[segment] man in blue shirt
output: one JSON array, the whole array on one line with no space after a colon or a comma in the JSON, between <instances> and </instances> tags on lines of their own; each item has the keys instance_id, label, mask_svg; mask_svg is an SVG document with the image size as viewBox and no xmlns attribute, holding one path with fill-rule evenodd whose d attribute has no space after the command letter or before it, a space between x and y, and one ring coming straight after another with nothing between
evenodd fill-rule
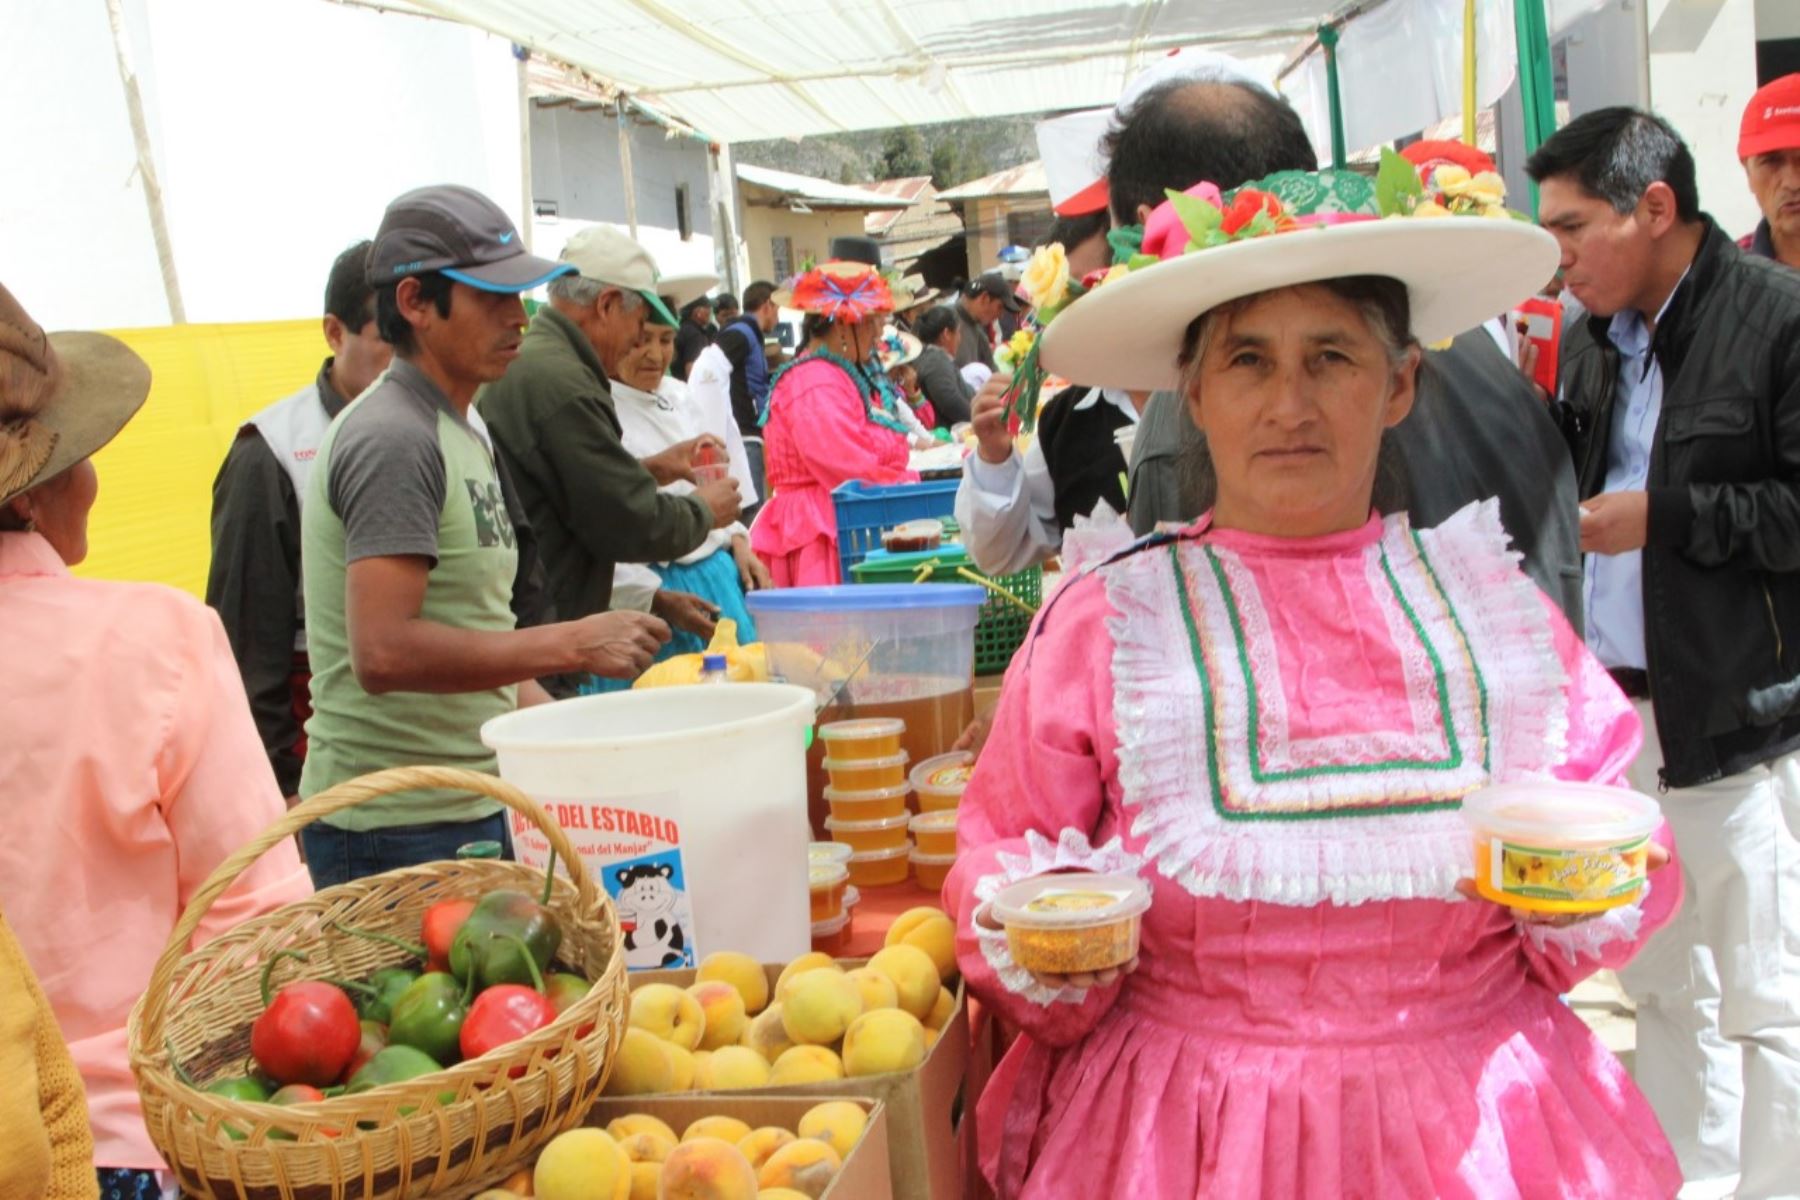
<instances>
[{"instance_id":1,"label":"man in blue shirt","mask_svg":"<svg viewBox=\"0 0 1800 1200\"><path fill-rule=\"evenodd\" d=\"M1632 108L1609 108L1582 116L1547 141L1526 167L1541 189L1540 220L1559 241L1566 286L1591 314L1566 340L1558 415L1575 457L1581 488L1587 639L1646 721L1646 744L1627 774L1634 787L1660 796L1682 860L1685 895L1678 915L1620 975L1638 1004L1636 1074L1692 1184L1682 1195L1793 1196L1800 1183L1800 734L1800 274L1743 253L1699 208L1693 156L1665 121Z\"/></svg>"}]
</instances>

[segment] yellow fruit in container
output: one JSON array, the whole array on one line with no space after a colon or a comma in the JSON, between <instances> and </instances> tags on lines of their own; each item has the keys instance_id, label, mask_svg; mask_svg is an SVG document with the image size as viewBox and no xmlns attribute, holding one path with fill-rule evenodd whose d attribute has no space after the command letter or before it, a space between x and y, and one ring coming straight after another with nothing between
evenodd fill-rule
<instances>
[{"instance_id":1,"label":"yellow fruit in container","mask_svg":"<svg viewBox=\"0 0 1800 1200\"><path fill-rule=\"evenodd\" d=\"M832 1050L824 1046L805 1045L794 1047L784 1053L774 1064L768 1079L769 1085L778 1087L837 1081L845 1077L845 1068L838 1055Z\"/></svg>"},{"instance_id":2,"label":"yellow fruit in container","mask_svg":"<svg viewBox=\"0 0 1800 1200\"><path fill-rule=\"evenodd\" d=\"M769 1157L781 1148L796 1139L796 1134L786 1129L774 1126L757 1128L737 1143L737 1147L755 1169L759 1170Z\"/></svg>"},{"instance_id":3,"label":"yellow fruit in container","mask_svg":"<svg viewBox=\"0 0 1800 1200\"><path fill-rule=\"evenodd\" d=\"M727 1091L746 1090L766 1086L770 1078L771 1066L759 1053L746 1047L738 1046L727 1046L711 1053L698 1072L695 1083L697 1091Z\"/></svg>"},{"instance_id":4,"label":"yellow fruit in container","mask_svg":"<svg viewBox=\"0 0 1800 1200\"><path fill-rule=\"evenodd\" d=\"M846 1074L856 1077L910 1071L918 1067L924 1060L927 1050L924 1028L917 1018L901 1010L880 1010L860 1016L845 1033L843 1058Z\"/></svg>"},{"instance_id":5,"label":"yellow fruit in container","mask_svg":"<svg viewBox=\"0 0 1800 1200\"><path fill-rule=\"evenodd\" d=\"M645 1114L631 1114L614 1119L605 1129L616 1141L623 1142L636 1134L649 1133L658 1135L672 1143L679 1143L679 1137L669 1125L656 1117Z\"/></svg>"},{"instance_id":6,"label":"yellow fruit in container","mask_svg":"<svg viewBox=\"0 0 1800 1200\"><path fill-rule=\"evenodd\" d=\"M628 1027L612 1071L603 1089L606 1096L620 1096L662 1093L672 1091L676 1076L675 1064L666 1044L645 1030Z\"/></svg>"},{"instance_id":7,"label":"yellow fruit in container","mask_svg":"<svg viewBox=\"0 0 1800 1200\"><path fill-rule=\"evenodd\" d=\"M734 1144L714 1138L701 1137L683 1142L661 1167L659 1200L754 1200L758 1176Z\"/></svg>"},{"instance_id":8,"label":"yellow fruit in container","mask_svg":"<svg viewBox=\"0 0 1800 1200\"><path fill-rule=\"evenodd\" d=\"M922 906L902 914L889 929L884 942L884 946L910 945L923 951L931 958L942 980L948 980L956 974L955 943L955 926L943 911L934 907Z\"/></svg>"},{"instance_id":9,"label":"yellow fruit in container","mask_svg":"<svg viewBox=\"0 0 1800 1200\"><path fill-rule=\"evenodd\" d=\"M899 1006L898 993L892 981L885 975L868 967L861 967L847 973L847 977L856 982L862 994L864 1012L885 1008L895 1008Z\"/></svg>"},{"instance_id":10,"label":"yellow fruit in container","mask_svg":"<svg viewBox=\"0 0 1800 1200\"><path fill-rule=\"evenodd\" d=\"M797 1044L831 1045L843 1037L851 1022L862 1013L862 994L857 984L841 971L831 968L804 972L790 980L786 997L782 1002L782 1023L788 1037Z\"/></svg>"},{"instance_id":11,"label":"yellow fruit in container","mask_svg":"<svg viewBox=\"0 0 1800 1200\"><path fill-rule=\"evenodd\" d=\"M784 1005L774 1002L752 1020L742 1036L742 1044L761 1053L771 1065L794 1044L787 1034L783 1022Z\"/></svg>"},{"instance_id":12,"label":"yellow fruit in container","mask_svg":"<svg viewBox=\"0 0 1800 1200\"><path fill-rule=\"evenodd\" d=\"M664 1047L671 1059L674 1070L674 1078L669 1090L678 1093L693 1090L698 1068L698 1052L690 1052L680 1046L670 1043L664 1043Z\"/></svg>"},{"instance_id":13,"label":"yellow fruit in container","mask_svg":"<svg viewBox=\"0 0 1800 1200\"><path fill-rule=\"evenodd\" d=\"M784 1187L762 1189L757 1194L757 1200L809 1200L806 1194Z\"/></svg>"},{"instance_id":14,"label":"yellow fruit in container","mask_svg":"<svg viewBox=\"0 0 1800 1200\"><path fill-rule=\"evenodd\" d=\"M683 1132L682 1143L705 1138L722 1140L734 1145L752 1132L751 1127L739 1119L721 1116L710 1116L697 1119Z\"/></svg>"},{"instance_id":15,"label":"yellow fruit in container","mask_svg":"<svg viewBox=\"0 0 1800 1200\"><path fill-rule=\"evenodd\" d=\"M693 984L686 991L699 1004L704 1022L699 1048L707 1050L716 1050L724 1046L737 1044L748 1025L748 1017L742 996L734 986L721 980Z\"/></svg>"},{"instance_id":16,"label":"yellow fruit in container","mask_svg":"<svg viewBox=\"0 0 1800 1200\"><path fill-rule=\"evenodd\" d=\"M757 1175L758 1183L764 1188L783 1187L790 1188L808 1197L817 1198L828 1188L842 1166L842 1158L831 1144L809 1138L800 1138L777 1151L765 1163Z\"/></svg>"},{"instance_id":17,"label":"yellow fruit in container","mask_svg":"<svg viewBox=\"0 0 1800 1200\"><path fill-rule=\"evenodd\" d=\"M739 952L721 951L708 955L701 962L696 973L696 983L723 982L732 985L742 997L746 1014L751 1017L763 1011L770 999L770 986L762 966L751 956Z\"/></svg>"},{"instance_id":18,"label":"yellow fruit in container","mask_svg":"<svg viewBox=\"0 0 1800 1200\"><path fill-rule=\"evenodd\" d=\"M817 951L812 951L796 958L785 967L778 978L775 993L775 1000L784 1002L787 998L791 981L797 976L813 970L828 969L842 972L842 968L830 955Z\"/></svg>"},{"instance_id":19,"label":"yellow fruit in container","mask_svg":"<svg viewBox=\"0 0 1800 1200\"><path fill-rule=\"evenodd\" d=\"M533 1186L538 1200L629 1200L631 1181L630 1163L617 1143L603 1129L581 1128L561 1133L546 1146L533 1170Z\"/></svg>"},{"instance_id":20,"label":"yellow fruit in container","mask_svg":"<svg viewBox=\"0 0 1800 1200\"><path fill-rule=\"evenodd\" d=\"M931 1011L923 1021L928 1030L941 1031L949 1022L954 1012L955 1002L954 994L947 988L941 988L938 997Z\"/></svg>"},{"instance_id":21,"label":"yellow fruit in container","mask_svg":"<svg viewBox=\"0 0 1800 1200\"><path fill-rule=\"evenodd\" d=\"M894 983L898 993L899 1007L921 1021L928 1017L937 1001L942 985L937 969L929 955L914 946L902 944L887 947L870 959L868 967L886 976Z\"/></svg>"},{"instance_id":22,"label":"yellow fruit in container","mask_svg":"<svg viewBox=\"0 0 1800 1200\"><path fill-rule=\"evenodd\" d=\"M678 1144L674 1138L654 1131L645 1131L630 1136L617 1143L632 1163L659 1163L665 1160Z\"/></svg>"},{"instance_id":23,"label":"yellow fruit in container","mask_svg":"<svg viewBox=\"0 0 1800 1200\"><path fill-rule=\"evenodd\" d=\"M662 1162L634 1162L631 1166L631 1188L628 1200L659 1200Z\"/></svg>"},{"instance_id":24,"label":"yellow fruit in container","mask_svg":"<svg viewBox=\"0 0 1800 1200\"><path fill-rule=\"evenodd\" d=\"M831 1144L841 1157L847 1157L866 1129L869 1114L859 1105L848 1101L828 1101L808 1110L798 1123L797 1129L800 1137L817 1139Z\"/></svg>"},{"instance_id":25,"label":"yellow fruit in container","mask_svg":"<svg viewBox=\"0 0 1800 1200\"><path fill-rule=\"evenodd\" d=\"M661 1039L691 1051L699 1047L704 1033L705 1017L699 1002L685 991L670 984L647 984L631 993L629 1023L633 1027L642 1029Z\"/></svg>"}]
</instances>

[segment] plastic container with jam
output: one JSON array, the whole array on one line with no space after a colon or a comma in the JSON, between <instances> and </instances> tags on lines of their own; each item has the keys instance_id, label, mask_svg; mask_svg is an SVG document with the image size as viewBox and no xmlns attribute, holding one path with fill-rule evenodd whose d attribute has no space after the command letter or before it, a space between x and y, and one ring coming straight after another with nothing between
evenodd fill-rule
<instances>
[{"instance_id":1,"label":"plastic container with jam","mask_svg":"<svg viewBox=\"0 0 1800 1200\"><path fill-rule=\"evenodd\" d=\"M992 899L991 916L1005 927L1010 951L1017 965L1037 973L1062 975L1106 970L1128 963L1138 952L1142 914L1150 907L1150 887L1133 876L1072 873L1040 876L1009 886Z\"/></svg>"},{"instance_id":2,"label":"plastic container with jam","mask_svg":"<svg viewBox=\"0 0 1800 1200\"><path fill-rule=\"evenodd\" d=\"M1570 782L1546 781L1504 784L1478 790L1463 799L1462 814L1475 836L1475 887L1486 898L1513 908L1555 913L1596 912L1630 903L1638 897L1646 880L1649 840L1663 818L1655 800L1629 789Z\"/></svg>"},{"instance_id":3,"label":"plastic container with jam","mask_svg":"<svg viewBox=\"0 0 1800 1200\"><path fill-rule=\"evenodd\" d=\"M847 913L853 909L861 902L861 893L854 885L847 887L844 898L844 907Z\"/></svg>"},{"instance_id":4,"label":"plastic container with jam","mask_svg":"<svg viewBox=\"0 0 1800 1200\"><path fill-rule=\"evenodd\" d=\"M811 945L813 950L837 957L846 952L851 940L851 915L847 912L823 921L815 921L811 927Z\"/></svg>"},{"instance_id":5,"label":"plastic container with jam","mask_svg":"<svg viewBox=\"0 0 1800 1200\"><path fill-rule=\"evenodd\" d=\"M815 867L824 864L841 864L847 862L853 850L845 844L833 841L817 841L809 843L808 852L809 866Z\"/></svg>"},{"instance_id":6,"label":"plastic container with jam","mask_svg":"<svg viewBox=\"0 0 1800 1200\"><path fill-rule=\"evenodd\" d=\"M945 532L943 523L936 519L920 519L902 523L881 533L883 548L890 553L910 553L936 550L940 548Z\"/></svg>"},{"instance_id":7,"label":"plastic container with jam","mask_svg":"<svg viewBox=\"0 0 1800 1200\"><path fill-rule=\"evenodd\" d=\"M954 856L956 849L957 811L949 809L921 813L910 821L910 830L914 841L921 854Z\"/></svg>"},{"instance_id":8,"label":"plastic container with jam","mask_svg":"<svg viewBox=\"0 0 1800 1200\"><path fill-rule=\"evenodd\" d=\"M848 885L849 871L843 862L811 865L809 872L810 904L811 919L816 922L829 919L843 914L845 910L845 896Z\"/></svg>"},{"instance_id":9,"label":"plastic container with jam","mask_svg":"<svg viewBox=\"0 0 1800 1200\"><path fill-rule=\"evenodd\" d=\"M949 873L956 861L956 853L942 854L928 853L921 848L913 851L911 858L912 867L919 887L938 892L942 889Z\"/></svg>"},{"instance_id":10,"label":"plastic container with jam","mask_svg":"<svg viewBox=\"0 0 1800 1200\"><path fill-rule=\"evenodd\" d=\"M888 850L909 843L907 833L910 817L903 815L867 821L842 821L834 817L827 817L824 824L834 840L850 846L854 852Z\"/></svg>"},{"instance_id":11,"label":"plastic container with jam","mask_svg":"<svg viewBox=\"0 0 1800 1200\"><path fill-rule=\"evenodd\" d=\"M911 782L918 796L920 811L925 812L956 808L973 771L974 755L967 751L956 751L924 760L911 770Z\"/></svg>"},{"instance_id":12,"label":"plastic container with jam","mask_svg":"<svg viewBox=\"0 0 1800 1200\"><path fill-rule=\"evenodd\" d=\"M890 886L905 882L910 873L910 856L912 849L910 840L896 848L855 853L849 861L848 866L852 883L859 888Z\"/></svg>"},{"instance_id":13,"label":"plastic container with jam","mask_svg":"<svg viewBox=\"0 0 1800 1200\"><path fill-rule=\"evenodd\" d=\"M841 791L829 784L824 790L824 795L830 807L832 816L844 821L864 821L906 815L908 790L904 785L865 791Z\"/></svg>"},{"instance_id":14,"label":"plastic container with jam","mask_svg":"<svg viewBox=\"0 0 1800 1200\"><path fill-rule=\"evenodd\" d=\"M865 718L826 723L818 728L818 734L825 746L826 758L842 760L885 759L901 753L901 738L905 729L905 722L897 718Z\"/></svg>"},{"instance_id":15,"label":"plastic container with jam","mask_svg":"<svg viewBox=\"0 0 1800 1200\"><path fill-rule=\"evenodd\" d=\"M904 752L879 758L859 759L841 759L830 757L830 747L822 764L830 776L832 788L847 792L858 792L896 788L905 789L907 756Z\"/></svg>"}]
</instances>

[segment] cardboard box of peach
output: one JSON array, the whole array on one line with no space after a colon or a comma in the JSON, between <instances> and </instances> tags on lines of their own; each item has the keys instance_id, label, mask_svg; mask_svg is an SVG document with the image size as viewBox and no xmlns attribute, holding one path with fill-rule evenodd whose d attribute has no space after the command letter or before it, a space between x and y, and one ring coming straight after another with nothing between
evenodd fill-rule
<instances>
[{"instance_id":1,"label":"cardboard box of peach","mask_svg":"<svg viewBox=\"0 0 1800 1200\"><path fill-rule=\"evenodd\" d=\"M800 1094L874 1098L886 1106L893 1196L900 1200L955 1200L961 1189L953 1114L970 1053L968 1021L955 971L953 925L939 909L920 908L902 915L891 928L885 948L867 961L836 960L815 951L783 966L764 964L732 952L708 955L697 970L639 972L633 976L630 1024L605 1091L610 1098L696 1093Z\"/></svg>"},{"instance_id":2,"label":"cardboard box of peach","mask_svg":"<svg viewBox=\"0 0 1800 1200\"><path fill-rule=\"evenodd\" d=\"M880 1103L868 1099L675 1096L600 1100L590 1112L586 1125L553 1138L533 1165L476 1200L891 1200L886 1114Z\"/></svg>"}]
</instances>

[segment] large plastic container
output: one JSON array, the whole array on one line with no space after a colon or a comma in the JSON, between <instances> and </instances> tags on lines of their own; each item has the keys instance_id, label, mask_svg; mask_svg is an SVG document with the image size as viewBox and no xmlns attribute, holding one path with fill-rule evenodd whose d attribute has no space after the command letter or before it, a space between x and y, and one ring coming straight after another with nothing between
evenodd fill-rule
<instances>
[{"instance_id":1,"label":"large plastic container","mask_svg":"<svg viewBox=\"0 0 1800 1200\"><path fill-rule=\"evenodd\" d=\"M732 684L723 686L640 690L585 697L520 710L485 723L481 739L497 752L500 775L539 802L557 820L618 908L627 933L625 956L630 969L691 966L713 950L736 950L766 961L786 961L806 951L811 940L805 738L813 718L814 693L804 688L774 684ZM550 849L540 834L514 821L513 836L520 861L545 866Z\"/></svg>"},{"instance_id":2,"label":"large plastic container","mask_svg":"<svg viewBox=\"0 0 1800 1200\"><path fill-rule=\"evenodd\" d=\"M973 719L974 630L986 593L977 585L916 586L901 584L767 590L750 593L745 599L766 649L770 672L781 681L810 689L823 709L817 716L820 724L856 718L898 718L904 722L902 748L914 763L945 753ZM823 829L826 745L817 738L808 755L808 790L815 828Z\"/></svg>"},{"instance_id":3,"label":"large plastic container","mask_svg":"<svg viewBox=\"0 0 1800 1200\"><path fill-rule=\"evenodd\" d=\"M1637 900L1646 879L1649 841L1663 819L1657 802L1627 788L1548 780L1503 784L1481 789L1464 798L1461 811L1474 836L1475 866L1473 876L1479 893L1491 900L1514 908L1553 913L1588 913L1615 907Z\"/></svg>"},{"instance_id":4,"label":"large plastic container","mask_svg":"<svg viewBox=\"0 0 1800 1200\"><path fill-rule=\"evenodd\" d=\"M978 675L1002 675L1028 632L1033 612L1041 605L1043 586L1042 567L1034 566L1015 574L991 577L988 581L1014 599L989 591L975 633L975 670ZM956 586L988 577L979 573L963 545L947 545L938 550L910 553L892 553L881 550L872 551L852 568L852 575L859 584L928 583Z\"/></svg>"}]
</instances>

